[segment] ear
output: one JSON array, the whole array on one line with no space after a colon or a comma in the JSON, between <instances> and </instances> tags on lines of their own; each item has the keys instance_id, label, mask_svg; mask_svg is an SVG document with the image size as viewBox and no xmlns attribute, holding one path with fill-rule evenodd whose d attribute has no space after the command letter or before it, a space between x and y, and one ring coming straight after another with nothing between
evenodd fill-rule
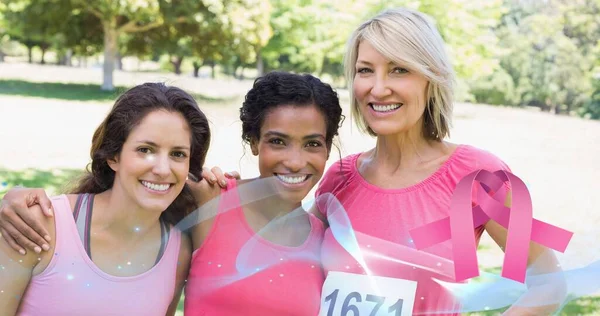
<instances>
[{"instance_id":1,"label":"ear","mask_svg":"<svg viewBox=\"0 0 600 316\"><path fill-rule=\"evenodd\" d=\"M250 143L251 150L253 155L256 156L257 156L259 151L258 150L258 140L254 138L253 138Z\"/></svg>"},{"instance_id":2,"label":"ear","mask_svg":"<svg viewBox=\"0 0 600 316\"><path fill-rule=\"evenodd\" d=\"M115 172L117 172L119 168L119 165L118 156L115 156L115 157L111 159L107 159L107 163L110 168Z\"/></svg>"}]
</instances>

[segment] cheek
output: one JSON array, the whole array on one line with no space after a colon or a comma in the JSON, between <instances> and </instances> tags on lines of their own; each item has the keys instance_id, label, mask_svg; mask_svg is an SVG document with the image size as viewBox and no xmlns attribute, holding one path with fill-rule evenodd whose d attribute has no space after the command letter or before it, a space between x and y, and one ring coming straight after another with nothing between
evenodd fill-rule
<instances>
[{"instance_id":1,"label":"cheek","mask_svg":"<svg viewBox=\"0 0 600 316\"><path fill-rule=\"evenodd\" d=\"M260 166L267 166L267 167L272 164L279 160L279 155L277 151L272 149L271 147L266 144L261 144L258 148L258 162Z\"/></svg>"},{"instance_id":2,"label":"cheek","mask_svg":"<svg viewBox=\"0 0 600 316\"><path fill-rule=\"evenodd\" d=\"M189 168L190 164L188 159L187 161L183 162L174 162L172 166L172 169L174 173L176 173L178 178L181 179L185 179L187 176L189 172Z\"/></svg>"},{"instance_id":3,"label":"cheek","mask_svg":"<svg viewBox=\"0 0 600 316\"><path fill-rule=\"evenodd\" d=\"M314 167L316 172L320 175L324 173L327 160L327 153L325 150L323 153L319 153L314 155L311 159L311 163Z\"/></svg>"},{"instance_id":4,"label":"cheek","mask_svg":"<svg viewBox=\"0 0 600 316\"><path fill-rule=\"evenodd\" d=\"M366 81L359 78L358 78L354 80L353 85L353 93L356 98L361 98L365 95L367 88L367 83Z\"/></svg>"}]
</instances>

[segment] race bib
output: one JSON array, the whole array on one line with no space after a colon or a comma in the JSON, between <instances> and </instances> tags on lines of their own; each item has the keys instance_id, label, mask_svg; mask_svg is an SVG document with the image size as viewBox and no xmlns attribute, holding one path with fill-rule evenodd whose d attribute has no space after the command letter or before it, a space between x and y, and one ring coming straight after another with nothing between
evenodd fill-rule
<instances>
[{"instance_id":1,"label":"race bib","mask_svg":"<svg viewBox=\"0 0 600 316\"><path fill-rule=\"evenodd\" d=\"M416 292L417 282L393 278L355 274L331 271L328 274L323 286L319 316L410 316L412 314Z\"/></svg>"}]
</instances>

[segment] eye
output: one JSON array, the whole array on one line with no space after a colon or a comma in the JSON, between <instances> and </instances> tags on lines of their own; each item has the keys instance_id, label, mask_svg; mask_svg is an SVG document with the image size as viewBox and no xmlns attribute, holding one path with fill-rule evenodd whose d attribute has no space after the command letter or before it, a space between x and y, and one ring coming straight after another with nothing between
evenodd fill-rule
<instances>
[{"instance_id":1,"label":"eye","mask_svg":"<svg viewBox=\"0 0 600 316\"><path fill-rule=\"evenodd\" d=\"M310 141L307 143L307 147L319 147L323 146L321 142L317 141Z\"/></svg>"},{"instance_id":2,"label":"eye","mask_svg":"<svg viewBox=\"0 0 600 316\"><path fill-rule=\"evenodd\" d=\"M369 68L363 67L357 69L357 73L363 74L372 72L373 71Z\"/></svg>"},{"instance_id":3,"label":"eye","mask_svg":"<svg viewBox=\"0 0 600 316\"><path fill-rule=\"evenodd\" d=\"M401 74L407 73L409 72L406 68L398 67L394 67L392 71L392 73Z\"/></svg>"},{"instance_id":4,"label":"eye","mask_svg":"<svg viewBox=\"0 0 600 316\"><path fill-rule=\"evenodd\" d=\"M171 154L171 155L177 158L186 158L187 156L187 154L185 152L181 151L176 151Z\"/></svg>"},{"instance_id":5,"label":"eye","mask_svg":"<svg viewBox=\"0 0 600 316\"><path fill-rule=\"evenodd\" d=\"M268 141L270 144L279 145L285 145L285 144L282 139L278 138L273 138Z\"/></svg>"},{"instance_id":6,"label":"eye","mask_svg":"<svg viewBox=\"0 0 600 316\"><path fill-rule=\"evenodd\" d=\"M138 152L146 154L149 153L151 153L151 149L147 147L139 147L137 150Z\"/></svg>"}]
</instances>

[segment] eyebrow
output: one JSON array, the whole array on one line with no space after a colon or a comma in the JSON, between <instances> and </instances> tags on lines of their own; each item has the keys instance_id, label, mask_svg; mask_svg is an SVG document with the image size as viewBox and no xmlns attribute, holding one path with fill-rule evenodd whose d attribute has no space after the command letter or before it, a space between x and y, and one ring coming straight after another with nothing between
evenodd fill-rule
<instances>
[{"instance_id":1,"label":"eyebrow","mask_svg":"<svg viewBox=\"0 0 600 316\"><path fill-rule=\"evenodd\" d=\"M357 59L356 64L364 64L370 66L374 65L373 64L367 61L362 60L358 60ZM387 63L389 64L387 65L393 65L400 66L392 61L391 61Z\"/></svg>"},{"instance_id":2,"label":"eyebrow","mask_svg":"<svg viewBox=\"0 0 600 316\"><path fill-rule=\"evenodd\" d=\"M137 141L137 143L146 144L155 147L160 147L159 145L151 141L147 140L143 140L141 141ZM190 147L186 146L176 146L172 148L174 149L183 150L190 150Z\"/></svg>"},{"instance_id":3,"label":"eyebrow","mask_svg":"<svg viewBox=\"0 0 600 316\"><path fill-rule=\"evenodd\" d=\"M287 139L291 138L287 135L283 133L274 131L266 131L263 137L274 136L280 137L283 138ZM307 135L303 137L304 140L309 139L321 138L325 139L325 136L319 133L317 133L313 134Z\"/></svg>"}]
</instances>

